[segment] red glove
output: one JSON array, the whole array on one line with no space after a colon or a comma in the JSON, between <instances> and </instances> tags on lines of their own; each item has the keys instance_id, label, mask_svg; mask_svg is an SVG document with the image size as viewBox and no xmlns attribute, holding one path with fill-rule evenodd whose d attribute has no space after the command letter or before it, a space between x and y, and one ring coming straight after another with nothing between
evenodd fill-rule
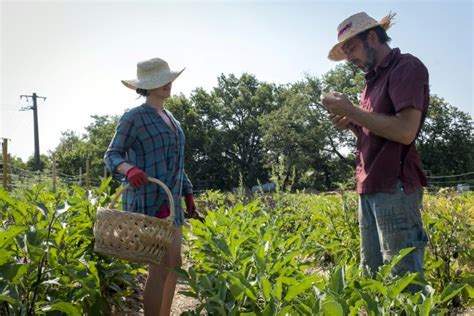
<instances>
[{"instance_id":1,"label":"red glove","mask_svg":"<svg viewBox=\"0 0 474 316\"><path fill-rule=\"evenodd\" d=\"M205 219L201 217L197 211L193 196L194 195L190 193L185 196L186 212L185 217L188 218L192 218L200 220L202 223L204 220Z\"/></svg>"},{"instance_id":2,"label":"red glove","mask_svg":"<svg viewBox=\"0 0 474 316\"><path fill-rule=\"evenodd\" d=\"M159 211L157 212L156 217L161 218L168 218L166 217L170 216L170 210L167 201L164 201Z\"/></svg>"},{"instance_id":3,"label":"red glove","mask_svg":"<svg viewBox=\"0 0 474 316\"><path fill-rule=\"evenodd\" d=\"M133 167L128 170L126 175L128 181L133 187L137 188L148 183L148 181L146 173L142 170L137 167Z\"/></svg>"},{"instance_id":4,"label":"red glove","mask_svg":"<svg viewBox=\"0 0 474 316\"><path fill-rule=\"evenodd\" d=\"M188 212L195 211L196 209L195 203L194 200L193 195L194 194L190 193L186 195L185 196L186 211Z\"/></svg>"}]
</instances>

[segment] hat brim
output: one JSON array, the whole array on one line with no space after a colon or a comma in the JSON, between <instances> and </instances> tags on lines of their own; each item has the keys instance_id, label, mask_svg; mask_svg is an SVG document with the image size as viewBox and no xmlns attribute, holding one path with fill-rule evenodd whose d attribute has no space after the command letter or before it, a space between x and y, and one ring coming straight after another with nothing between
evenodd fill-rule
<instances>
[{"instance_id":1,"label":"hat brim","mask_svg":"<svg viewBox=\"0 0 474 316\"><path fill-rule=\"evenodd\" d=\"M169 83L174 81L185 69L184 67L181 71L171 71L167 73L154 77L150 77L145 79L139 80L141 79L121 80L121 81L126 87L133 90L140 89L149 90L159 88Z\"/></svg>"},{"instance_id":2,"label":"hat brim","mask_svg":"<svg viewBox=\"0 0 474 316\"><path fill-rule=\"evenodd\" d=\"M370 26L366 28L362 29L357 33L350 37L349 37L333 46L328 55L328 59L332 60L333 61L341 61L347 59L346 55L342 49L343 45L349 40L353 38L359 34L369 29L373 28L377 26L381 26L384 30L388 30L392 25L391 21L395 14L390 13L390 14L386 16L380 21L375 25Z\"/></svg>"},{"instance_id":3,"label":"hat brim","mask_svg":"<svg viewBox=\"0 0 474 316\"><path fill-rule=\"evenodd\" d=\"M358 35L356 33L355 35L344 40L333 46L328 55L328 59L334 61L341 61L347 59L347 57L343 50L342 49L343 45L350 39Z\"/></svg>"}]
</instances>

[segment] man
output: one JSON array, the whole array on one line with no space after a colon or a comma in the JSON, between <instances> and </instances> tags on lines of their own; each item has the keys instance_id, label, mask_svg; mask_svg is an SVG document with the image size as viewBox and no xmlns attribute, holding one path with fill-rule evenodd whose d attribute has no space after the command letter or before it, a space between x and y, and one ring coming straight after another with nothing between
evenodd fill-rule
<instances>
[{"instance_id":1,"label":"man","mask_svg":"<svg viewBox=\"0 0 474 316\"><path fill-rule=\"evenodd\" d=\"M353 105L345 95L336 92L321 98L322 102L330 112L329 118L337 129L351 129L357 138L357 164L356 171L357 191L359 195L359 220L361 243L361 265L373 273L385 262L391 260L402 248L417 247L397 267L395 273L399 274L404 271L419 272L423 277L423 254L427 239L422 223L420 211L422 199L422 186L426 186L426 179L414 143L426 116L429 100L429 90L428 71L420 60L409 54L402 54L398 48L391 49L388 45L390 39L385 32L391 25L394 15L390 14L378 22L363 12L350 16L338 26L338 42L331 50L327 58L334 61L347 60L356 65L365 72L365 86L362 93L359 107Z\"/></svg>"}]
</instances>

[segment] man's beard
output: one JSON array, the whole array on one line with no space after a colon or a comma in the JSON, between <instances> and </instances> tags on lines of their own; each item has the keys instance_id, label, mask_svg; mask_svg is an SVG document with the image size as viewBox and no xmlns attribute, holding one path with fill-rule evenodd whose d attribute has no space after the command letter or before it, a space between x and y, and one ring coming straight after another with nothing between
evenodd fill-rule
<instances>
[{"instance_id":1,"label":"man's beard","mask_svg":"<svg viewBox=\"0 0 474 316\"><path fill-rule=\"evenodd\" d=\"M376 64L376 54L374 49L368 45L367 41L365 40L364 39L363 44L366 51L367 59L367 60L364 64L360 66L360 70L361 69L366 73L371 72L374 68Z\"/></svg>"}]
</instances>

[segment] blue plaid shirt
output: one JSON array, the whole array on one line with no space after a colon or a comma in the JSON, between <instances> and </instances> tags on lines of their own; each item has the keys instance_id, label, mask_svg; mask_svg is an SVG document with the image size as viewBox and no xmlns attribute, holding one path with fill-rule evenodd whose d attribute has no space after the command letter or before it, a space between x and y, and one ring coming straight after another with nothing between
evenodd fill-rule
<instances>
[{"instance_id":1,"label":"blue plaid shirt","mask_svg":"<svg viewBox=\"0 0 474 316\"><path fill-rule=\"evenodd\" d=\"M148 176L156 178L165 183L173 194L176 214L175 224L181 226L185 220L181 202L181 196L192 192L192 185L184 170L184 154L185 136L179 122L175 119L169 111L165 110L175 127L175 131L168 126L154 108L146 104L134 108L125 113L120 120L113 138L104 156L105 163L112 174L116 179L126 182L126 177L115 170L122 163L127 162L145 171ZM149 184L138 188L130 187L123 195L122 200L123 210L141 213L151 216L155 216L163 202L168 199L164 190L156 184Z\"/></svg>"}]
</instances>

